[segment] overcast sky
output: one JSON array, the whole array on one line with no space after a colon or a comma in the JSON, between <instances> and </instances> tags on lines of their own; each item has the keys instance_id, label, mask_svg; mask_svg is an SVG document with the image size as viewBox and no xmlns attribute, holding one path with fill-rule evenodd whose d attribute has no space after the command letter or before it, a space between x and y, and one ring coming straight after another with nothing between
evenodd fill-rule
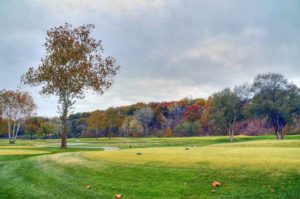
<instances>
[{"instance_id":1,"label":"overcast sky","mask_svg":"<svg viewBox=\"0 0 300 199\"><path fill-rule=\"evenodd\" d=\"M97 109L103 109L113 106L125 105L140 102L177 100L186 97L206 97L218 90L251 81L259 73L280 72L300 87L300 1L278 0L226 0L171 0L167 1L161 0L63 0L0 0L0 88L15 89L20 85L20 76L26 72L29 66L37 67L44 53L43 44L45 40L46 30L52 27L62 25L67 22L76 26L90 23L95 25L94 37L102 40L105 54L115 57L121 66L121 70L115 80L114 86L101 96L89 93L85 99L77 102L74 112L91 111ZM44 116L52 116L57 115L57 108L56 97L41 97L38 92L40 88L31 88L22 86L22 89L29 91L34 97L38 106L38 114Z\"/></svg>"}]
</instances>

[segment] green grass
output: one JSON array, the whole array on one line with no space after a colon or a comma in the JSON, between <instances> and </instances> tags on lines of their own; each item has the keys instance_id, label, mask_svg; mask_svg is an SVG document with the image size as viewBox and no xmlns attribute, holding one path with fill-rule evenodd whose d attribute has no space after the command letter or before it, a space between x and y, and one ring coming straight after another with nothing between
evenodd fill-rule
<instances>
[{"instance_id":1,"label":"green grass","mask_svg":"<svg viewBox=\"0 0 300 199\"><path fill-rule=\"evenodd\" d=\"M276 141L273 136L263 136L255 137L237 136L234 143L229 143L227 137L215 136L213 137L172 138L129 138L73 139L69 140L70 145L68 149L59 149L59 140L18 140L15 145L7 144L7 140L0 140L0 198L100 198L107 199L114 198L114 194L121 193L125 199L164 198L196 199L205 198L300 198L300 136L287 136L286 141ZM122 148L117 151L104 151L98 147L111 146ZM210 185L214 180L222 182L222 187L214 188ZM86 189L87 184L93 187L90 189ZM135 154L141 152L141 157ZM212 193L213 188L217 193Z\"/></svg>"}]
</instances>

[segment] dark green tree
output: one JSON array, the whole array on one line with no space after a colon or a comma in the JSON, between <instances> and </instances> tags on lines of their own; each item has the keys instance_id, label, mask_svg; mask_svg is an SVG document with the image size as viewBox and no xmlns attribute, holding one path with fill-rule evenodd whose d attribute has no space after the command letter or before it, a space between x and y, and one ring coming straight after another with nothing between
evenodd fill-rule
<instances>
[{"instance_id":1,"label":"dark green tree","mask_svg":"<svg viewBox=\"0 0 300 199\"><path fill-rule=\"evenodd\" d=\"M262 74L257 76L253 84L252 89L254 95L252 103L250 107L252 112L257 116L262 117L267 117L270 123L273 127L276 134L276 139L284 139L284 129L287 124L292 123L294 118L298 115L300 109L299 90L294 84L288 82L288 81L283 75L279 74L268 73L270 74Z\"/></svg>"},{"instance_id":2,"label":"dark green tree","mask_svg":"<svg viewBox=\"0 0 300 199\"><path fill-rule=\"evenodd\" d=\"M233 92L231 89L227 88L213 95L212 104L212 111L213 113L212 118L214 122L214 124L220 128L226 129L226 132L228 132L230 139L231 143L234 139L234 134L236 123L243 118L244 112L244 106L247 101L248 101L248 97L247 86L244 86L240 87L236 87Z\"/></svg>"}]
</instances>

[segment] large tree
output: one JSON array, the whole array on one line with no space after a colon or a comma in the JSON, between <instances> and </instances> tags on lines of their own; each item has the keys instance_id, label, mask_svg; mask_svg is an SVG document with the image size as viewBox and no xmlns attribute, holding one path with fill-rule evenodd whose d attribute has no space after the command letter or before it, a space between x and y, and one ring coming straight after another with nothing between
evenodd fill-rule
<instances>
[{"instance_id":1,"label":"large tree","mask_svg":"<svg viewBox=\"0 0 300 199\"><path fill-rule=\"evenodd\" d=\"M18 133L21 126L25 121L33 115L36 108L36 106L32 97L26 92L6 90L2 90L1 92L0 90L0 103L1 117L7 121L7 127L9 139L10 144L14 144L16 139L17 139Z\"/></svg>"},{"instance_id":2,"label":"large tree","mask_svg":"<svg viewBox=\"0 0 300 199\"><path fill-rule=\"evenodd\" d=\"M251 105L251 109L255 115L263 117L267 117L270 123L273 127L275 131L277 139L284 139L284 129L287 124L293 121L300 109L300 100L299 89L293 84L288 82L288 81L283 75L279 74L269 73L271 74L261 74L256 77L252 87L252 90L254 94L253 101Z\"/></svg>"},{"instance_id":3,"label":"large tree","mask_svg":"<svg viewBox=\"0 0 300 199\"><path fill-rule=\"evenodd\" d=\"M229 135L231 143L234 139L234 133L236 124L243 116L243 108L248 98L249 97L245 94L246 86L242 86L244 87L236 87L233 92L231 89L227 88L213 95L212 104L213 120L215 125L221 127L221 128L225 128Z\"/></svg>"},{"instance_id":4,"label":"large tree","mask_svg":"<svg viewBox=\"0 0 300 199\"><path fill-rule=\"evenodd\" d=\"M116 64L116 60L112 57L104 57L102 44L91 36L91 32L94 28L94 25L85 25L74 28L69 24L67 23L63 26L55 27L48 30L45 44L46 52L45 56L42 58L41 63L36 69L31 67L22 79L24 84L35 86L42 85L41 93L45 95L54 95L58 97L59 109L63 125L61 136L61 148L67 148L67 119L70 111L76 100L84 98L85 91L89 89L101 94L108 88L112 86L113 78L116 74L119 68Z\"/></svg>"}]
</instances>

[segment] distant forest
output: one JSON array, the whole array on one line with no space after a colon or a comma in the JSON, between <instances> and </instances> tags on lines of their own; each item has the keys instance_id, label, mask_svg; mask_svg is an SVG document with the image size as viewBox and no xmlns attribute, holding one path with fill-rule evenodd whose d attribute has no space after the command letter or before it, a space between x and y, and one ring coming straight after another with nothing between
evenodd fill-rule
<instances>
[{"instance_id":1,"label":"distant forest","mask_svg":"<svg viewBox=\"0 0 300 199\"><path fill-rule=\"evenodd\" d=\"M71 137L94 137L98 136L105 137L113 136L128 137L143 137L147 136L170 137L176 136L180 137L185 136L227 135L227 130L221 126L218 125L213 119L211 107L212 97L206 99L201 98L195 99L190 99L186 98L178 101L155 103L138 103L133 105L114 108L110 108L104 111L98 111L72 114L69 118ZM258 135L271 134L274 132L273 128L265 118L250 118L237 122L235 134L252 135ZM92 117L101 117L112 122L104 122L98 126L98 135L96 135L97 128L89 123ZM296 133L298 125L293 127L293 129L289 129L287 133ZM145 126L143 127L140 117L143 117L144 114L149 118L144 120Z\"/></svg>"},{"instance_id":2,"label":"distant forest","mask_svg":"<svg viewBox=\"0 0 300 199\"><path fill-rule=\"evenodd\" d=\"M275 133L278 139L283 139L285 134L296 134L300 132L299 111L300 104L299 89L293 83L289 83L281 74L270 74L257 75L252 84L239 86L233 89L227 88L207 98L190 99L186 98L178 101L166 102L140 103L127 106L116 107L105 110L96 110L92 112L79 113L71 114L68 118L68 137L146 137L150 136L163 137L199 136L216 135L229 135L233 138L234 135L258 135L271 134ZM29 138L59 138L61 130L61 120L57 118L32 117L21 127L19 136ZM6 125L4 121L0 121L1 136L6 136Z\"/></svg>"}]
</instances>

